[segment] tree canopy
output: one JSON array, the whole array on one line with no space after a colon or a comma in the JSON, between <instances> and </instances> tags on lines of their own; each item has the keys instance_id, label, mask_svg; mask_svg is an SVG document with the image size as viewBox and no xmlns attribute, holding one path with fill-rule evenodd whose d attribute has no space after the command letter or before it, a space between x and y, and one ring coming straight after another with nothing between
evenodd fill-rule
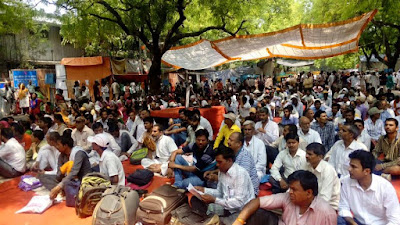
<instances>
[{"instance_id":1,"label":"tree canopy","mask_svg":"<svg viewBox=\"0 0 400 225\"><path fill-rule=\"evenodd\" d=\"M140 57L141 52L141 46L145 46L152 60L152 66L149 73L153 88L158 88L161 71L161 56L173 46L191 43L200 39L216 40L230 35L245 34L253 34L274 31L301 23L321 23L341 21L375 9L379 11L372 23L368 25L359 42L360 48L360 53L320 60L316 64L331 69L354 67L358 60L359 54L365 54L369 59L373 53L384 63L389 67L393 68L400 53L400 20L398 16L400 8L400 1L394 0L231 0L208 1L204 0L77 0L48 0L67 11L62 17L63 24L61 31L65 43L70 43L85 49L86 55L104 55L126 57ZM381 59L377 53L384 53L388 56Z\"/></svg>"},{"instance_id":2,"label":"tree canopy","mask_svg":"<svg viewBox=\"0 0 400 225\"><path fill-rule=\"evenodd\" d=\"M294 0L222 0L218 1L198 0L82 0L55 0L55 4L67 10L67 14L63 16L62 34L65 41L85 48L87 54L105 54L113 56L136 56L140 46L144 45L151 55L152 63L149 73L151 83L154 90L158 89L161 71L161 56L173 46L192 42L201 38L214 39L239 34L261 33L278 29L298 23L299 18L287 16L296 12L296 6L301 6Z\"/></svg>"}]
</instances>

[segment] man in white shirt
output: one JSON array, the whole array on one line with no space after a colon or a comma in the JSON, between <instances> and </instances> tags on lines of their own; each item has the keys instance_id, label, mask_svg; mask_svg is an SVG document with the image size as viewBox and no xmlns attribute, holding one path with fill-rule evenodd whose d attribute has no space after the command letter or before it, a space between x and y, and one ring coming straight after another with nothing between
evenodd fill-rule
<instances>
[{"instance_id":1,"label":"man in white shirt","mask_svg":"<svg viewBox=\"0 0 400 225\"><path fill-rule=\"evenodd\" d=\"M306 155L307 165L306 170L310 171L317 177L318 181L318 195L326 201L329 202L333 209L337 210L339 202L340 196L340 182L336 172L334 168L327 162L323 160L325 154L325 150L324 146L320 143L312 143L307 146L306 151Z\"/></svg>"},{"instance_id":2,"label":"man in white shirt","mask_svg":"<svg viewBox=\"0 0 400 225\"><path fill-rule=\"evenodd\" d=\"M126 121L126 126L131 135L135 137L135 134L138 124L142 121L138 115L137 116L135 110L131 110L133 111L129 112L129 116L127 122Z\"/></svg>"},{"instance_id":3,"label":"man in white shirt","mask_svg":"<svg viewBox=\"0 0 400 225\"><path fill-rule=\"evenodd\" d=\"M152 137L156 143L156 151L152 152L150 151L147 158L142 159L141 164L143 167L148 169L156 173L160 173L164 176L167 175L168 165L168 161L170 157L172 152L178 149L178 148L172 138L163 134L163 129L161 124L155 124L152 129ZM173 169L169 169L168 173L173 173Z\"/></svg>"},{"instance_id":4,"label":"man in white shirt","mask_svg":"<svg viewBox=\"0 0 400 225\"><path fill-rule=\"evenodd\" d=\"M379 176L372 174L372 172L375 166L375 159L372 153L359 150L349 154L350 161L349 174L351 175L342 179L341 196L340 194L338 225L353 224L389 225L395 225L400 224L400 210L399 201L394 188L390 182Z\"/></svg>"},{"instance_id":5,"label":"man in white shirt","mask_svg":"<svg viewBox=\"0 0 400 225\"><path fill-rule=\"evenodd\" d=\"M56 175L58 170L57 165L58 158L60 153L55 147L57 141L60 137L59 133L54 131L49 133L46 137L47 140L44 140L43 146L41 146L37 155L36 161L34 166L33 167L34 169L38 169L40 171L44 171L45 174L49 174ZM33 132L38 133L43 132L39 130Z\"/></svg>"},{"instance_id":6,"label":"man in white shirt","mask_svg":"<svg viewBox=\"0 0 400 225\"><path fill-rule=\"evenodd\" d=\"M93 167L97 166L99 162L99 158L100 158L96 151L92 151L92 147L91 143L89 143L87 138L90 136L94 136L94 131L85 125L86 121L86 119L82 116L81 116L76 119L76 128L72 130L71 136L74 141L74 146L78 146L83 148L88 154L89 156L89 160L92 166Z\"/></svg>"},{"instance_id":7,"label":"man in white shirt","mask_svg":"<svg viewBox=\"0 0 400 225\"><path fill-rule=\"evenodd\" d=\"M223 224L231 224L234 222L240 211L244 206L247 203L255 197L254 191L251 179L246 170L234 162L235 154L230 148L222 148L217 150L216 157L217 166L219 169L218 180L218 184L216 189L200 187L199 185L194 187L205 194L201 196L202 203L196 197L192 198L191 202L192 207L202 211L202 214L206 214L206 212L210 212L211 215L216 214L221 217L219 218Z\"/></svg>"},{"instance_id":8,"label":"man in white shirt","mask_svg":"<svg viewBox=\"0 0 400 225\"><path fill-rule=\"evenodd\" d=\"M369 117L365 122L365 128L370 136L372 141L373 145L377 145L376 144L381 135L385 135L384 126L383 121L378 118L380 118L380 114L384 111L378 109L377 107L373 107L368 110Z\"/></svg>"},{"instance_id":9,"label":"man in white shirt","mask_svg":"<svg viewBox=\"0 0 400 225\"><path fill-rule=\"evenodd\" d=\"M340 127L339 135L342 140L337 141L332 147L325 158L330 160L328 161L335 169L339 176L345 176L349 174L347 169L350 161L349 154L356 150L360 150L361 149L367 151L367 147L363 144L357 141L356 140L359 134L358 128L353 124L345 124Z\"/></svg>"},{"instance_id":10,"label":"man in white shirt","mask_svg":"<svg viewBox=\"0 0 400 225\"><path fill-rule=\"evenodd\" d=\"M150 111L146 109L142 109L144 110L141 110L139 115L140 121L138 121L138 124L136 130L136 140L139 140L140 138L146 130L144 126L144 124L143 120L148 117L150 117Z\"/></svg>"},{"instance_id":11,"label":"man in white shirt","mask_svg":"<svg viewBox=\"0 0 400 225\"><path fill-rule=\"evenodd\" d=\"M193 112L194 113L200 116L200 126L201 126L208 131L209 135L208 139L211 141L213 140L213 129L210 123L207 119L202 116L201 115L199 110L198 109L194 109Z\"/></svg>"},{"instance_id":12,"label":"man in white shirt","mask_svg":"<svg viewBox=\"0 0 400 225\"><path fill-rule=\"evenodd\" d=\"M109 139L110 140L109 147L110 150L115 153L115 155L119 157L121 153L121 148L117 143L113 137L110 133L104 132L103 127L103 125L99 122L97 122L92 125L92 130L94 131L95 135L98 134L102 133L106 135Z\"/></svg>"},{"instance_id":13,"label":"man in white shirt","mask_svg":"<svg viewBox=\"0 0 400 225\"><path fill-rule=\"evenodd\" d=\"M299 149L299 138L297 134L290 133L285 136L285 138L287 145L287 149L280 152L275 160L273 165L270 171L271 175L270 182L272 186L272 192L276 194L277 193L285 192L288 188L287 177L292 173L297 170L304 169L306 166L306 154L304 150ZM283 174L280 171L282 166L284 170Z\"/></svg>"},{"instance_id":14,"label":"man in white shirt","mask_svg":"<svg viewBox=\"0 0 400 225\"><path fill-rule=\"evenodd\" d=\"M267 158L265 146L263 142L253 134L255 134L255 123L252 121L248 120L243 123L243 131L245 138L244 144L243 145L243 149L249 151L252 156L256 166L257 174L259 181L265 175L266 171L266 166Z\"/></svg>"},{"instance_id":15,"label":"man in white shirt","mask_svg":"<svg viewBox=\"0 0 400 225\"><path fill-rule=\"evenodd\" d=\"M259 117L261 121L260 121L255 124L256 136L257 137L264 142L265 145L269 145L279 138L279 128L277 124L273 121L269 120L269 111L268 109L264 107L259 110Z\"/></svg>"},{"instance_id":16,"label":"man in white shirt","mask_svg":"<svg viewBox=\"0 0 400 225\"><path fill-rule=\"evenodd\" d=\"M138 143L134 137L126 130L120 130L118 126L117 121L113 120L110 120L109 125L109 132L112 136L116 143L117 143L121 150L121 156L120 158L122 161L128 159L131 155L137 148L138 147ZM122 155L126 156L127 157L122 157Z\"/></svg>"},{"instance_id":17,"label":"man in white shirt","mask_svg":"<svg viewBox=\"0 0 400 225\"><path fill-rule=\"evenodd\" d=\"M0 146L0 176L7 178L11 178L16 177L21 175L25 172L26 168L25 151L22 145L14 138L13 131L9 128L2 128L0 134L1 142L5 143Z\"/></svg>"},{"instance_id":18,"label":"man in white shirt","mask_svg":"<svg viewBox=\"0 0 400 225\"><path fill-rule=\"evenodd\" d=\"M362 143L366 146L368 151L372 150L371 149L371 138L368 133L364 128L364 121L360 119L356 119L355 121L354 119L354 124L356 125L360 132L360 134L356 141L358 141Z\"/></svg>"},{"instance_id":19,"label":"man in white shirt","mask_svg":"<svg viewBox=\"0 0 400 225\"><path fill-rule=\"evenodd\" d=\"M94 131L85 125L86 121L86 120L83 116L76 118L76 127L77 128L73 129L71 136L74 141L74 146L78 146L82 147L85 151L87 151L91 150L91 143L88 142L87 139L90 136L94 136Z\"/></svg>"},{"instance_id":20,"label":"man in white shirt","mask_svg":"<svg viewBox=\"0 0 400 225\"><path fill-rule=\"evenodd\" d=\"M317 143L322 143L320 136L318 132L310 128L311 126L311 121L306 117L301 117L299 123L300 128L298 131L298 136L304 140L308 144L316 142Z\"/></svg>"},{"instance_id":21,"label":"man in white shirt","mask_svg":"<svg viewBox=\"0 0 400 225\"><path fill-rule=\"evenodd\" d=\"M94 136L88 137L88 142L92 143L92 148L101 156L99 163L100 172L106 175L110 178L111 184L116 185L120 185L125 186L125 175L124 170L122 164L119 159L112 151L108 150L108 147L110 142L107 135L101 133Z\"/></svg>"},{"instance_id":22,"label":"man in white shirt","mask_svg":"<svg viewBox=\"0 0 400 225\"><path fill-rule=\"evenodd\" d=\"M100 118L97 122L101 123L103 127L103 129L106 133L108 130L108 111L106 109L102 109L104 110L101 110L100 114Z\"/></svg>"}]
</instances>

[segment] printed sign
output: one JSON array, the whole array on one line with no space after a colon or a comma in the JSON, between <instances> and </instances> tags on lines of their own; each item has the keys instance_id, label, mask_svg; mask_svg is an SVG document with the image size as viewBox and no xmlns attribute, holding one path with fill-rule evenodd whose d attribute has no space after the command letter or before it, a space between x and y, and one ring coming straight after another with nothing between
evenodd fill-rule
<instances>
[{"instance_id":1,"label":"printed sign","mask_svg":"<svg viewBox=\"0 0 400 225\"><path fill-rule=\"evenodd\" d=\"M12 72L14 84L14 88L18 88L18 86L20 83L24 83L26 87L28 85L29 81L32 81L32 83L34 86L38 86L37 74L35 70L13 70Z\"/></svg>"}]
</instances>

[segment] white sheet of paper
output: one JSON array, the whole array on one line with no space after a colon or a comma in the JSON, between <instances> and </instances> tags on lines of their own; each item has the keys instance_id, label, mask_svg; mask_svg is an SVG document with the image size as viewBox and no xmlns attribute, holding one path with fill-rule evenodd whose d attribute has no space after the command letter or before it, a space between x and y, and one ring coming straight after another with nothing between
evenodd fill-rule
<instances>
[{"instance_id":1,"label":"white sheet of paper","mask_svg":"<svg viewBox=\"0 0 400 225\"><path fill-rule=\"evenodd\" d=\"M199 191L196 189L194 187L190 182L187 189L191 193L198 198L201 199L201 195L204 195L204 193L200 191Z\"/></svg>"}]
</instances>

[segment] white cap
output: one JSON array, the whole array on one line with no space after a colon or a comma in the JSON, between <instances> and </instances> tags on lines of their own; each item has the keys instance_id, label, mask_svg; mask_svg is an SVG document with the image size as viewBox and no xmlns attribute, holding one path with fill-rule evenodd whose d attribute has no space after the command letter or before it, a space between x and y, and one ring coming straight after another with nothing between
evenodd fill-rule
<instances>
[{"instance_id":1,"label":"white cap","mask_svg":"<svg viewBox=\"0 0 400 225\"><path fill-rule=\"evenodd\" d=\"M103 133L99 133L101 134L97 134L94 136L90 136L88 137L88 141L91 143L95 143L101 147L103 147L103 148L108 146L110 141L107 135Z\"/></svg>"}]
</instances>

